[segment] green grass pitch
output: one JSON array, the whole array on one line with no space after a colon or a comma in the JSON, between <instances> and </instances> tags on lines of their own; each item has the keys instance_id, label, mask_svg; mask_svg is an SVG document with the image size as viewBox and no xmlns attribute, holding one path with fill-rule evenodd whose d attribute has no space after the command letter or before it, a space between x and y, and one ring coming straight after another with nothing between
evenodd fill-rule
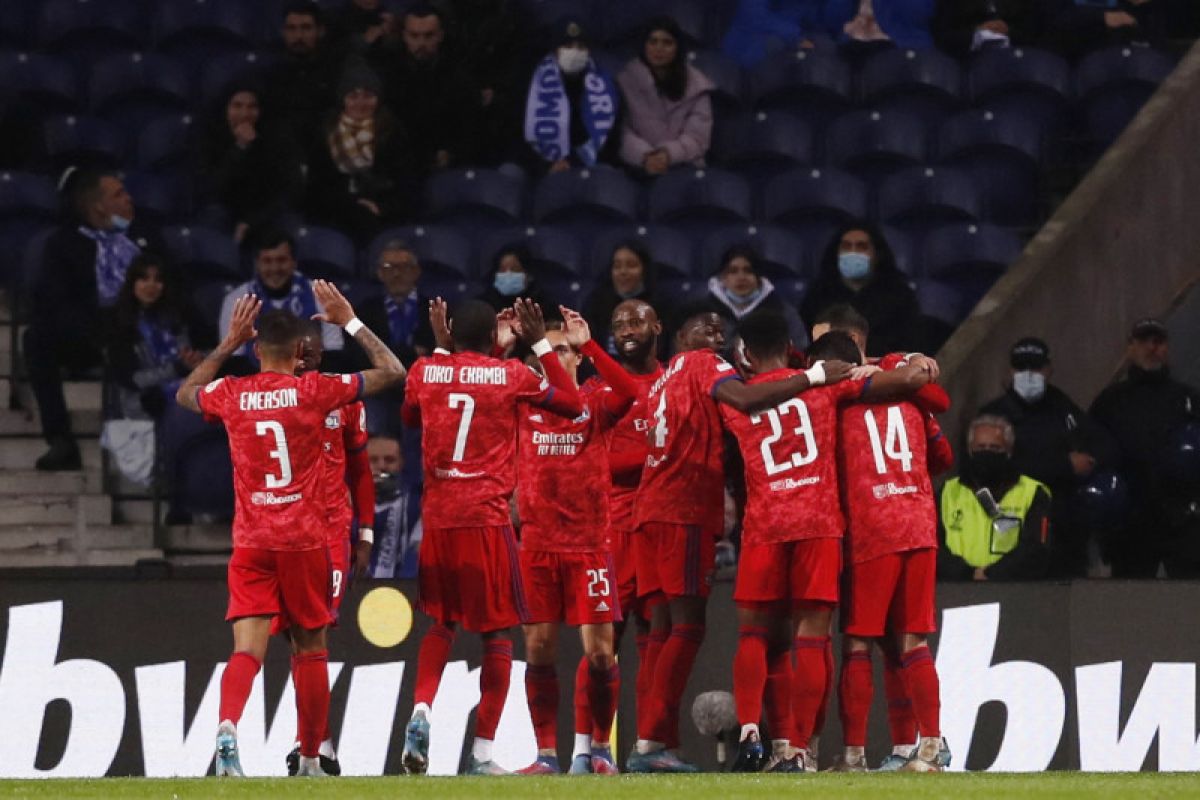
<instances>
[{"instance_id":1,"label":"green grass pitch","mask_svg":"<svg viewBox=\"0 0 1200 800\"><path fill-rule=\"evenodd\" d=\"M1144 798L1196 797L1200 790L1200 776L1193 774L1109 774L1060 772L1039 774L847 775L752 776L730 775L585 777L489 778L411 778L405 777L310 779L169 779L115 778L80 780L0 781L0 797L65 798L152 798L156 800L189 800L193 798L379 798L413 800L524 800L528 798L569 798L573 800L697 800L701 798L775 800L780 797L847 798L989 798L1127 798L1137 796Z\"/></svg>"}]
</instances>

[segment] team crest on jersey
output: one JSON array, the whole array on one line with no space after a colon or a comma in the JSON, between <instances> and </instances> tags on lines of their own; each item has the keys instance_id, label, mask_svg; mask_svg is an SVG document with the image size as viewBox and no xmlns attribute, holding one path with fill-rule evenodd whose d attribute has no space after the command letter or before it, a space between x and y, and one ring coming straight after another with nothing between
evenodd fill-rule
<instances>
[{"instance_id":1,"label":"team crest on jersey","mask_svg":"<svg viewBox=\"0 0 1200 800\"><path fill-rule=\"evenodd\" d=\"M580 415L571 421L575 424L583 423L587 421L591 418L590 409L586 406L585 406L581 415Z\"/></svg>"},{"instance_id":2,"label":"team crest on jersey","mask_svg":"<svg viewBox=\"0 0 1200 800\"><path fill-rule=\"evenodd\" d=\"M213 381L209 383L203 388L206 393L211 393L221 384L224 379L222 378Z\"/></svg>"},{"instance_id":3,"label":"team crest on jersey","mask_svg":"<svg viewBox=\"0 0 1200 800\"><path fill-rule=\"evenodd\" d=\"M341 426L340 414L340 410L335 409L335 410L329 413L325 420L325 428L332 430L336 430Z\"/></svg>"},{"instance_id":4,"label":"team crest on jersey","mask_svg":"<svg viewBox=\"0 0 1200 800\"><path fill-rule=\"evenodd\" d=\"M532 414L527 418L532 422L542 424L544 421L542 414Z\"/></svg>"}]
</instances>

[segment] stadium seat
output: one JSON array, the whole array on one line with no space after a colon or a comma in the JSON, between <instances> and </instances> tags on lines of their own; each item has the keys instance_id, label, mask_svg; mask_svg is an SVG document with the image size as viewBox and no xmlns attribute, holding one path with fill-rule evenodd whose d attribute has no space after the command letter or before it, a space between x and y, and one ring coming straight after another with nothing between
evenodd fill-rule
<instances>
[{"instance_id":1,"label":"stadium seat","mask_svg":"<svg viewBox=\"0 0 1200 800\"><path fill-rule=\"evenodd\" d=\"M368 279L364 278L339 281L338 287L353 308L361 308L364 303L380 297L384 292L384 286L375 278Z\"/></svg>"},{"instance_id":2,"label":"stadium seat","mask_svg":"<svg viewBox=\"0 0 1200 800\"><path fill-rule=\"evenodd\" d=\"M814 139L811 127L792 113L757 111L718 121L714 131L713 147L710 152L711 158L725 168L737 170L756 180L765 180L789 169L814 162Z\"/></svg>"},{"instance_id":3,"label":"stadium seat","mask_svg":"<svg viewBox=\"0 0 1200 800\"><path fill-rule=\"evenodd\" d=\"M969 313L971 306L961 293L952 287L933 280L920 280L915 283L915 290L920 308L923 314L943 323L951 329L958 326Z\"/></svg>"},{"instance_id":4,"label":"stadium seat","mask_svg":"<svg viewBox=\"0 0 1200 800\"><path fill-rule=\"evenodd\" d=\"M635 242L649 252L656 274L660 277L685 278L694 275L694 251L692 240L682 232L666 226L631 225L610 227L593 239L590 272L600 282L610 274L612 252L623 242Z\"/></svg>"},{"instance_id":5,"label":"stadium seat","mask_svg":"<svg viewBox=\"0 0 1200 800\"><path fill-rule=\"evenodd\" d=\"M190 176L179 172L148 173L144 172L127 172L123 177L125 185L132 196L139 216L156 227L181 221L190 217L192 210L191 202L192 196Z\"/></svg>"},{"instance_id":6,"label":"stadium seat","mask_svg":"<svg viewBox=\"0 0 1200 800\"><path fill-rule=\"evenodd\" d=\"M4 171L0 173L0 250L8 255L0 261L0 278L7 284L19 271L19 259L11 256L21 254L29 242L39 231L54 224L58 220L59 200L55 184L49 177L29 173Z\"/></svg>"},{"instance_id":7,"label":"stadium seat","mask_svg":"<svg viewBox=\"0 0 1200 800\"><path fill-rule=\"evenodd\" d=\"M673 224L681 228L699 232L708 230L712 225L749 221L752 215L752 202L749 184L738 175L717 169L701 169L679 168L655 179L648 197L648 215L651 221Z\"/></svg>"},{"instance_id":8,"label":"stadium seat","mask_svg":"<svg viewBox=\"0 0 1200 800\"><path fill-rule=\"evenodd\" d=\"M975 222L982 216L982 203L979 191L968 175L956 169L924 166L906 169L894 174L883 183L879 191L878 216L881 221L920 235L938 225L954 222Z\"/></svg>"},{"instance_id":9,"label":"stadium seat","mask_svg":"<svg viewBox=\"0 0 1200 800\"><path fill-rule=\"evenodd\" d=\"M521 13L527 24L533 41L529 43L532 50L542 54L552 47L559 32L558 27L569 19L577 21L596 45L600 44L600 25L593 12L591 0L532 0L521 4Z\"/></svg>"},{"instance_id":10,"label":"stadium seat","mask_svg":"<svg viewBox=\"0 0 1200 800\"><path fill-rule=\"evenodd\" d=\"M638 216L640 195L638 185L620 170L603 166L587 169L578 169L548 174L536 186L533 193L533 220L538 224L607 223L631 221Z\"/></svg>"},{"instance_id":11,"label":"stadium seat","mask_svg":"<svg viewBox=\"0 0 1200 800\"><path fill-rule=\"evenodd\" d=\"M748 245L759 255L761 268L772 280L794 279L811 274L816 261L814 255L804 245L803 239L795 233L785 228L769 225L748 225L744 226L728 226L715 231L706 237L700 246L699 265L699 275L712 275L721 267L720 260L726 250L735 245Z\"/></svg>"},{"instance_id":12,"label":"stadium seat","mask_svg":"<svg viewBox=\"0 0 1200 800\"><path fill-rule=\"evenodd\" d=\"M168 254L193 285L203 281L220 281L226 283L248 279L248 270L243 269L237 245L231 236L223 232L203 227L180 225L165 228L162 233Z\"/></svg>"},{"instance_id":13,"label":"stadium seat","mask_svg":"<svg viewBox=\"0 0 1200 800\"><path fill-rule=\"evenodd\" d=\"M745 106L743 78L739 65L719 50L702 49L689 52L687 56L690 64L700 71L713 82L714 88L710 95L716 119L720 120L723 116L735 113Z\"/></svg>"},{"instance_id":14,"label":"stadium seat","mask_svg":"<svg viewBox=\"0 0 1200 800\"><path fill-rule=\"evenodd\" d=\"M466 226L513 223L523 219L525 205L526 181L509 173L486 169L456 169L435 174L427 181L425 189L425 212L430 221L454 223Z\"/></svg>"},{"instance_id":15,"label":"stadium seat","mask_svg":"<svg viewBox=\"0 0 1200 800\"><path fill-rule=\"evenodd\" d=\"M177 167L186 167L190 165L194 136L195 122L191 114L170 114L150 121L142 128L137 141L137 164L141 169L155 171Z\"/></svg>"},{"instance_id":16,"label":"stadium seat","mask_svg":"<svg viewBox=\"0 0 1200 800\"><path fill-rule=\"evenodd\" d=\"M220 312L225 298L238 284L231 280L204 280L200 275L191 276L194 287L190 291L191 300L200 319L215 331L219 322Z\"/></svg>"},{"instance_id":17,"label":"stadium seat","mask_svg":"<svg viewBox=\"0 0 1200 800\"><path fill-rule=\"evenodd\" d=\"M577 238L565 231L549 227L512 228L496 231L481 242L479 275L484 276L489 273L496 255L505 247L519 245L527 248L533 260L532 264L525 266L540 278L554 276L582 278L586 276L586 265L581 244Z\"/></svg>"},{"instance_id":18,"label":"stadium seat","mask_svg":"<svg viewBox=\"0 0 1200 800\"><path fill-rule=\"evenodd\" d=\"M296 251L295 255L300 270L308 277L336 280L352 277L356 274L357 254L353 240L345 234L335 229L311 225L306 225L299 228L295 233Z\"/></svg>"},{"instance_id":19,"label":"stadium seat","mask_svg":"<svg viewBox=\"0 0 1200 800\"><path fill-rule=\"evenodd\" d=\"M911 232L888 225L881 225L880 231L892 252L897 269L905 275L911 278L922 274L923 268L923 262L920 251L920 242Z\"/></svg>"},{"instance_id":20,"label":"stadium seat","mask_svg":"<svg viewBox=\"0 0 1200 800\"><path fill-rule=\"evenodd\" d=\"M687 277L668 276L659 279L657 285L658 295L670 301L662 311L660 318L666 320L668 325L679 322L672 319L672 315L679 309L685 307L691 302L705 296L708 292L707 286L708 282L708 277Z\"/></svg>"},{"instance_id":21,"label":"stadium seat","mask_svg":"<svg viewBox=\"0 0 1200 800\"><path fill-rule=\"evenodd\" d=\"M120 122L128 129L140 129L150 119L170 113L184 114L192 103L192 91L186 71L178 63L162 55L135 53L128 55L114 55L93 65L89 85L89 99L92 110L105 118Z\"/></svg>"},{"instance_id":22,"label":"stadium seat","mask_svg":"<svg viewBox=\"0 0 1200 800\"><path fill-rule=\"evenodd\" d=\"M804 237L809 246L822 247L818 242L826 241L836 227L852 220L867 218L869 210L869 196L867 186L856 177L836 169L813 169L801 168L779 175L767 183L762 198L762 218L766 221L786 226Z\"/></svg>"},{"instance_id":23,"label":"stadium seat","mask_svg":"<svg viewBox=\"0 0 1200 800\"><path fill-rule=\"evenodd\" d=\"M213 434L193 437L177 450L172 472L172 493L175 500L174 510L194 514L203 514L226 520L232 518L234 501L232 468L228 441L223 428L214 426Z\"/></svg>"},{"instance_id":24,"label":"stadium seat","mask_svg":"<svg viewBox=\"0 0 1200 800\"><path fill-rule=\"evenodd\" d=\"M1059 55L1038 49L1017 47L1013 48L991 48L981 51L972 58L967 75L968 91L973 107L1000 112L1021 112L1039 121L1045 130L1060 130L1067 122L1071 89L1071 70L1066 60Z\"/></svg>"},{"instance_id":25,"label":"stadium seat","mask_svg":"<svg viewBox=\"0 0 1200 800\"><path fill-rule=\"evenodd\" d=\"M46 153L54 169L61 170L67 166L87 164L109 166L118 166L123 163L126 151L126 143L121 131L116 125L101 119L84 115L61 115L48 118L43 125L43 141Z\"/></svg>"},{"instance_id":26,"label":"stadium seat","mask_svg":"<svg viewBox=\"0 0 1200 800\"><path fill-rule=\"evenodd\" d=\"M929 232L924 241L923 251L924 273L926 277L957 288L970 303L976 301L1009 266L1019 258L1022 250L1022 240L1006 228L985 224L962 223L941 227Z\"/></svg>"},{"instance_id":27,"label":"stadium seat","mask_svg":"<svg viewBox=\"0 0 1200 800\"><path fill-rule=\"evenodd\" d=\"M772 281L776 290L785 301L795 307L799 307L803 303L811 282L806 278L783 277Z\"/></svg>"},{"instance_id":28,"label":"stadium seat","mask_svg":"<svg viewBox=\"0 0 1200 800\"><path fill-rule=\"evenodd\" d=\"M237 0L171 0L157 4L153 26L158 51L182 57L192 63L200 64L222 53L241 52L254 49L263 26L257 3L248 3Z\"/></svg>"},{"instance_id":29,"label":"stadium seat","mask_svg":"<svg viewBox=\"0 0 1200 800\"><path fill-rule=\"evenodd\" d=\"M34 44L32 35L33 29L32 19L34 9L29 5L18 2L0 3L0 47L24 50Z\"/></svg>"},{"instance_id":30,"label":"stadium seat","mask_svg":"<svg viewBox=\"0 0 1200 800\"><path fill-rule=\"evenodd\" d=\"M905 111L914 112L934 124L962 107L963 74L956 60L934 49L918 50L886 49L871 57L861 68L860 84L863 101L874 108L886 111Z\"/></svg>"},{"instance_id":31,"label":"stadium seat","mask_svg":"<svg viewBox=\"0 0 1200 800\"><path fill-rule=\"evenodd\" d=\"M132 0L45 0L37 14L36 27L39 46L47 52L69 54L86 62L111 54L145 49L148 43L147 29L141 4ZM15 1L7 0L6 5Z\"/></svg>"},{"instance_id":32,"label":"stadium seat","mask_svg":"<svg viewBox=\"0 0 1200 800\"><path fill-rule=\"evenodd\" d=\"M452 310L457 302L464 300L478 297L483 294L485 287L473 280L445 275L435 275L427 279L423 276L421 282L421 292L430 297L440 297L447 301Z\"/></svg>"},{"instance_id":33,"label":"stadium seat","mask_svg":"<svg viewBox=\"0 0 1200 800\"><path fill-rule=\"evenodd\" d=\"M778 54L769 58L753 70L747 78L746 84L752 94L755 108L761 110L791 110L821 130L835 117L845 113L854 107L852 71L848 64L835 52L797 50Z\"/></svg>"},{"instance_id":34,"label":"stadium seat","mask_svg":"<svg viewBox=\"0 0 1200 800\"><path fill-rule=\"evenodd\" d=\"M987 218L1006 225L1032 225L1038 218L1037 200L1042 159L1042 135L1036 123L1021 115L1011 113L971 110L954 116L943 125L938 136L938 160L940 164L960 168L969 174L983 193Z\"/></svg>"},{"instance_id":35,"label":"stadium seat","mask_svg":"<svg viewBox=\"0 0 1200 800\"><path fill-rule=\"evenodd\" d=\"M270 54L248 51L250 52L227 53L219 55L206 61L198 79L199 100L205 108L219 101L225 89L234 81L249 80L257 83L267 70L275 61L275 57Z\"/></svg>"},{"instance_id":36,"label":"stadium seat","mask_svg":"<svg viewBox=\"0 0 1200 800\"><path fill-rule=\"evenodd\" d=\"M0 53L0 95L19 99L37 114L42 115L78 111L84 107L73 67L68 62L52 56L23 52Z\"/></svg>"},{"instance_id":37,"label":"stadium seat","mask_svg":"<svg viewBox=\"0 0 1200 800\"><path fill-rule=\"evenodd\" d=\"M602 26L602 41L608 46L637 46L641 44L647 22L655 16L668 16L678 24L686 40L678 44L685 49L710 41L704 4L689 0L641 0L637 2L603 3L598 18Z\"/></svg>"},{"instance_id":38,"label":"stadium seat","mask_svg":"<svg viewBox=\"0 0 1200 800\"><path fill-rule=\"evenodd\" d=\"M542 272L538 277L538 286L546 298L548 304L555 308L543 310L548 314L558 317L556 305L564 305L572 309L581 311L588 297L595 288L595 283L583 277Z\"/></svg>"},{"instance_id":39,"label":"stadium seat","mask_svg":"<svg viewBox=\"0 0 1200 800\"><path fill-rule=\"evenodd\" d=\"M1172 60L1165 54L1145 47L1125 46L1104 49L1090 54L1081 60L1075 77L1086 135L1101 149L1112 143L1116 139L1174 67Z\"/></svg>"},{"instance_id":40,"label":"stadium seat","mask_svg":"<svg viewBox=\"0 0 1200 800\"><path fill-rule=\"evenodd\" d=\"M873 185L877 185L889 175L901 169L923 163L927 154L927 134L924 120L914 112L869 110L854 112L841 116L830 125L826 137L826 147L829 163L854 174Z\"/></svg>"},{"instance_id":41,"label":"stadium seat","mask_svg":"<svg viewBox=\"0 0 1200 800\"><path fill-rule=\"evenodd\" d=\"M375 274L375 266L384 247L389 241L398 240L405 242L417 257L422 270L421 284L424 292L427 279L449 279L462 282L478 274L474 267L473 250L470 239L460 230L449 226L417 225L387 229L374 238L366 249L363 270L364 277L373 278Z\"/></svg>"}]
</instances>

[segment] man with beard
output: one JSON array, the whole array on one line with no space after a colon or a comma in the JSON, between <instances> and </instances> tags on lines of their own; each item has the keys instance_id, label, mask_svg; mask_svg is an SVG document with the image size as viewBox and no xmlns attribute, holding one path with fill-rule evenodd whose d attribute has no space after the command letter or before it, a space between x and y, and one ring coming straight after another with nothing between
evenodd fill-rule
<instances>
[{"instance_id":1,"label":"man with beard","mask_svg":"<svg viewBox=\"0 0 1200 800\"><path fill-rule=\"evenodd\" d=\"M341 65L339 56L328 43L322 10L318 4L309 0L294 0L285 7L281 35L284 51L283 57L267 74L264 104L272 116L283 124L286 129L303 135L316 129L323 114L333 105L335 88Z\"/></svg>"}]
</instances>

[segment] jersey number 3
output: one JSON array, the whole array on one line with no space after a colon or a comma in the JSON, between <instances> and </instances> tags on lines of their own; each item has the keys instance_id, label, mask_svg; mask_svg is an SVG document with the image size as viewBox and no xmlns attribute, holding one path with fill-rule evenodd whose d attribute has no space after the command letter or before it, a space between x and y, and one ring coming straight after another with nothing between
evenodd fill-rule
<instances>
[{"instance_id":1,"label":"jersey number 3","mask_svg":"<svg viewBox=\"0 0 1200 800\"><path fill-rule=\"evenodd\" d=\"M280 474L276 475L268 473L265 477L265 484L268 489L282 488L291 484L293 477L292 467L284 429L279 422L271 420L261 420L256 423L256 431L257 436L273 435L276 448L267 454L279 463Z\"/></svg>"}]
</instances>

